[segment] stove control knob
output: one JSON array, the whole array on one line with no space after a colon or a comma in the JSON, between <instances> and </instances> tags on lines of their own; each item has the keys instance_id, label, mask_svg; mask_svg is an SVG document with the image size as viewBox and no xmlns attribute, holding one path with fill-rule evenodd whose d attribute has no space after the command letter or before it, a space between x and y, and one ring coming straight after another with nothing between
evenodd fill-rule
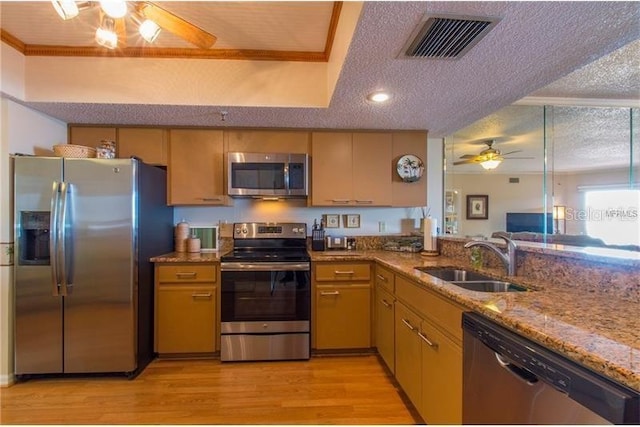
<instances>
[{"instance_id":1,"label":"stove control knob","mask_svg":"<svg viewBox=\"0 0 640 427\"><path fill-rule=\"evenodd\" d=\"M246 228L242 228L241 231L242 234L246 234L248 233L248 229L245 227Z\"/></svg>"}]
</instances>

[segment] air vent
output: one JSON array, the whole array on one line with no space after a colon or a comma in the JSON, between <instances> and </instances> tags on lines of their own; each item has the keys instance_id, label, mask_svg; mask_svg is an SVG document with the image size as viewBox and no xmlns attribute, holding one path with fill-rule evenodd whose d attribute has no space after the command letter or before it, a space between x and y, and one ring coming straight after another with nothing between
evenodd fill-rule
<instances>
[{"instance_id":1,"label":"air vent","mask_svg":"<svg viewBox=\"0 0 640 427\"><path fill-rule=\"evenodd\" d=\"M460 58L476 44L499 22L500 18L472 17L465 17L446 15L434 16L429 14L421 23L410 42L409 46L405 51L406 56L417 58L450 59Z\"/></svg>"}]
</instances>

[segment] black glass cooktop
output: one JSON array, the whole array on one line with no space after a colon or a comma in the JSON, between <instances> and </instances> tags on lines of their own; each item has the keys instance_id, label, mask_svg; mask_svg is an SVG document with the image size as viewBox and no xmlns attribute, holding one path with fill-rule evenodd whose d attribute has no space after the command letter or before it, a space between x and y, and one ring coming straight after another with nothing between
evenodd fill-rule
<instances>
[{"instance_id":1,"label":"black glass cooktop","mask_svg":"<svg viewBox=\"0 0 640 427\"><path fill-rule=\"evenodd\" d=\"M275 250L253 249L236 249L222 256L220 261L225 262L233 261L238 262L242 261L253 262L272 262L285 261L289 262L296 261L300 261L304 262L310 260L310 256L306 250L295 249L291 250L283 249Z\"/></svg>"}]
</instances>

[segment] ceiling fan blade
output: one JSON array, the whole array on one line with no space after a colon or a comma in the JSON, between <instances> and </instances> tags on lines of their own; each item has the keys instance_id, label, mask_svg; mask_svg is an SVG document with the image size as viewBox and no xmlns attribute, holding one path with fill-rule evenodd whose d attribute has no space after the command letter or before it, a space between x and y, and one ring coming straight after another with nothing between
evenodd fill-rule
<instances>
[{"instance_id":1,"label":"ceiling fan blade","mask_svg":"<svg viewBox=\"0 0 640 427\"><path fill-rule=\"evenodd\" d=\"M159 26L164 29L203 49L211 48L218 38L155 4L150 2L136 2L136 10L145 17L153 21Z\"/></svg>"},{"instance_id":2,"label":"ceiling fan blade","mask_svg":"<svg viewBox=\"0 0 640 427\"><path fill-rule=\"evenodd\" d=\"M507 158L503 158L506 159L535 159L535 157L505 157Z\"/></svg>"},{"instance_id":3,"label":"ceiling fan blade","mask_svg":"<svg viewBox=\"0 0 640 427\"><path fill-rule=\"evenodd\" d=\"M523 150L513 150L515 151L511 151L506 153L502 153L501 155L507 155L509 154L521 152Z\"/></svg>"},{"instance_id":4,"label":"ceiling fan blade","mask_svg":"<svg viewBox=\"0 0 640 427\"><path fill-rule=\"evenodd\" d=\"M453 165L470 164L474 163L478 163L479 162L475 159L468 159L470 160L465 160L454 162Z\"/></svg>"},{"instance_id":5,"label":"ceiling fan blade","mask_svg":"<svg viewBox=\"0 0 640 427\"><path fill-rule=\"evenodd\" d=\"M471 159L477 157L477 155L465 154L465 155L458 157L461 159Z\"/></svg>"}]
</instances>

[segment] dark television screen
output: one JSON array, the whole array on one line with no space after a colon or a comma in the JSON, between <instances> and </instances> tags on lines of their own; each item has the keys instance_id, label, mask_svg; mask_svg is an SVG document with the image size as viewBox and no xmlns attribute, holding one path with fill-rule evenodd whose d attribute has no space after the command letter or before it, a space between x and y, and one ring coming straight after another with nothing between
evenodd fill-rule
<instances>
[{"instance_id":1,"label":"dark television screen","mask_svg":"<svg viewBox=\"0 0 640 427\"><path fill-rule=\"evenodd\" d=\"M544 213L506 213L507 232L533 232L544 233ZM549 234L553 234L553 224L552 213L547 214L546 232Z\"/></svg>"}]
</instances>

